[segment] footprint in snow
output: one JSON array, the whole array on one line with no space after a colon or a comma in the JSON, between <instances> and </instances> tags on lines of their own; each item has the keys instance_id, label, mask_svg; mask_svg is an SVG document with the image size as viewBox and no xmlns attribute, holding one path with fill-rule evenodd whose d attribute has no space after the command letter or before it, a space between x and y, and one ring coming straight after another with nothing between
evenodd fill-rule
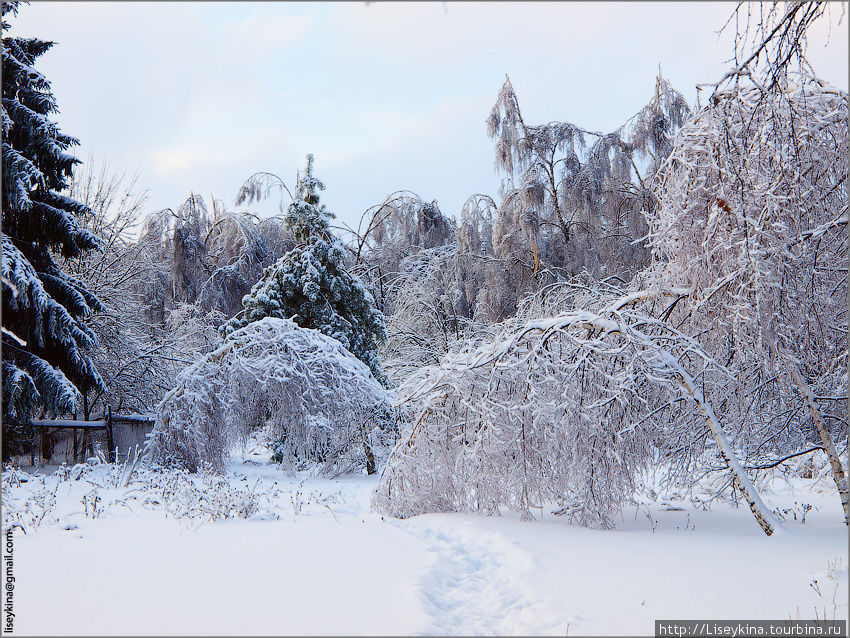
<instances>
[{"instance_id":1,"label":"footprint in snow","mask_svg":"<svg viewBox=\"0 0 850 638\"><path fill-rule=\"evenodd\" d=\"M562 613L550 602L535 595L528 581L533 567L531 556L501 534L474 529L470 526L446 527L402 521L397 527L424 540L436 555L435 561L421 583L426 609L432 615L434 626L427 632L445 635L563 635L569 622L577 620Z\"/></svg>"}]
</instances>

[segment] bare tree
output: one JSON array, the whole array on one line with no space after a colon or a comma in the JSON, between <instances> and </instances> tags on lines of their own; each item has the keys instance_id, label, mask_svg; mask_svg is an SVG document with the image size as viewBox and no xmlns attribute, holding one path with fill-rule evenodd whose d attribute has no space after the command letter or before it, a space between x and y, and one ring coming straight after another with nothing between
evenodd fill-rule
<instances>
[{"instance_id":1,"label":"bare tree","mask_svg":"<svg viewBox=\"0 0 850 638\"><path fill-rule=\"evenodd\" d=\"M149 411L169 388L180 363L175 364L176 344L147 321L144 301L137 291L140 284L153 275L156 265L142 246L135 242L134 237L143 215L145 197L134 181L112 172L103 164L98 171L90 160L86 169L75 174L71 187L71 195L88 206L92 214L81 220L101 241L101 250L65 261L66 270L85 282L103 302L104 311L93 316L92 326L99 343L92 353L95 363L104 381L104 390L83 396L83 417L87 419L92 412L104 409L107 402L120 410Z\"/></svg>"},{"instance_id":2,"label":"bare tree","mask_svg":"<svg viewBox=\"0 0 850 638\"><path fill-rule=\"evenodd\" d=\"M769 83L770 88L740 86L716 91L710 103L686 125L656 184L661 204L648 216L654 260L644 280L675 285L690 290L688 300L665 312L665 319L698 338L704 349L731 369L739 385L726 401L726 413L736 413L738 441L759 464L820 445L830 457L836 483L847 513L847 482L833 442L847 438L847 413L842 400L847 391L847 298L835 293L846 285L847 164L848 95L803 72L791 84Z\"/></svg>"},{"instance_id":3,"label":"bare tree","mask_svg":"<svg viewBox=\"0 0 850 638\"><path fill-rule=\"evenodd\" d=\"M654 196L648 186L650 180L669 153L676 133L691 112L684 98L658 73L654 96L647 105L615 131L604 135L565 121L533 126L525 122L512 84L507 77L487 122L489 135L495 139L496 168L508 177L494 230L494 243L497 255L522 249L536 274L541 258L573 275L585 269L595 274L617 274L626 279L646 262L647 252L638 241L646 234L642 211L654 206Z\"/></svg>"}]
</instances>

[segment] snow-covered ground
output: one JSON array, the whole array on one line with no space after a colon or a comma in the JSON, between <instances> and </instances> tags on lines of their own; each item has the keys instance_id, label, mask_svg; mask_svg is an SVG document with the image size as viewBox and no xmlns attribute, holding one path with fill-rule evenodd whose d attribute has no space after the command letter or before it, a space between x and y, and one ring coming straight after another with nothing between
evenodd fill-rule
<instances>
[{"instance_id":1,"label":"snow-covered ground","mask_svg":"<svg viewBox=\"0 0 850 638\"><path fill-rule=\"evenodd\" d=\"M369 500L377 477L344 477L332 480L287 475L257 452L233 464L225 479L136 472L126 488L119 467L103 465L56 473L56 466L31 473L3 472L4 524L18 519L27 530L14 529L15 631L22 635L188 634L295 635L385 634L518 635L652 634L655 618L847 618L847 533L834 487L822 479L776 480L764 497L770 507L785 510L787 532L765 537L747 509L717 499L705 506L684 498L651 500L625 509L616 530L602 531L571 526L561 517L538 512L536 522L522 522L513 515L486 518L457 514L429 514L405 520L387 519L370 512Z\"/></svg>"}]
</instances>

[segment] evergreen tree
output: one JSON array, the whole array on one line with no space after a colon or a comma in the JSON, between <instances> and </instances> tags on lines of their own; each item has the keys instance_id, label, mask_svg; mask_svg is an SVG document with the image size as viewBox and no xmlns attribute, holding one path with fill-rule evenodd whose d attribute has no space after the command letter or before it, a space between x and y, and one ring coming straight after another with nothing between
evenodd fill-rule
<instances>
[{"instance_id":1,"label":"evergreen tree","mask_svg":"<svg viewBox=\"0 0 850 638\"><path fill-rule=\"evenodd\" d=\"M341 241L332 234L328 223L334 216L319 200L319 192L325 186L313 176L313 156L308 154L306 170L298 180L296 194L288 208L285 218L286 225L294 234L299 244L266 270L263 277L243 300L243 311L222 327L224 337L242 327L265 317L290 318L301 328L313 328L339 341L360 360L367 364L376 378L386 384L377 351L386 338L383 316L377 309L373 298L359 279L347 271L344 264L344 249Z\"/></svg>"},{"instance_id":2,"label":"evergreen tree","mask_svg":"<svg viewBox=\"0 0 850 638\"><path fill-rule=\"evenodd\" d=\"M63 194L77 160L64 151L79 141L60 132L48 116L58 110L48 80L32 66L53 44L32 38L6 37L2 38L2 159L3 165L2 292L2 376L4 427L4 455L12 452L21 438L11 422L25 422L37 406L56 414L77 411L82 393L102 386L101 378L86 351L97 342L85 319L103 308L82 282L63 272L52 258L57 253L69 258L98 247L97 237L79 225L76 217L91 213L87 207ZM18 1L2 1L2 16L18 13ZM9 25L3 19L2 27L5 32Z\"/></svg>"}]
</instances>

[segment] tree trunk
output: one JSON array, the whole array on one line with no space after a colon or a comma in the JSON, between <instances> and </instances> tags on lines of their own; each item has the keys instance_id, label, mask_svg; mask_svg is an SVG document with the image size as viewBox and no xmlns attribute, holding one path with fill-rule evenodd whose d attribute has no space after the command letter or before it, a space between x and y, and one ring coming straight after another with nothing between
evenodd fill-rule
<instances>
[{"instance_id":1,"label":"tree trunk","mask_svg":"<svg viewBox=\"0 0 850 638\"><path fill-rule=\"evenodd\" d=\"M723 458L733 477L733 486L748 504L754 516L766 535L770 536L781 527L780 522L766 506L735 455L719 421L716 416L710 403L706 400L701 391L686 372L680 369L681 384L686 393L697 401L715 440L719 446Z\"/></svg>"},{"instance_id":2,"label":"tree trunk","mask_svg":"<svg viewBox=\"0 0 850 638\"><path fill-rule=\"evenodd\" d=\"M811 413L817 430L831 465L832 475L838 489L845 516L845 525L850 525L850 495L846 476L835 446L817 407L814 402L814 397L810 387L801 374L797 365L794 361L789 361L791 372L804 398Z\"/></svg>"},{"instance_id":3,"label":"tree trunk","mask_svg":"<svg viewBox=\"0 0 850 638\"><path fill-rule=\"evenodd\" d=\"M368 475L372 475L376 473L376 463L374 455L371 448L368 444L364 442L364 451L366 458L366 469Z\"/></svg>"}]
</instances>

